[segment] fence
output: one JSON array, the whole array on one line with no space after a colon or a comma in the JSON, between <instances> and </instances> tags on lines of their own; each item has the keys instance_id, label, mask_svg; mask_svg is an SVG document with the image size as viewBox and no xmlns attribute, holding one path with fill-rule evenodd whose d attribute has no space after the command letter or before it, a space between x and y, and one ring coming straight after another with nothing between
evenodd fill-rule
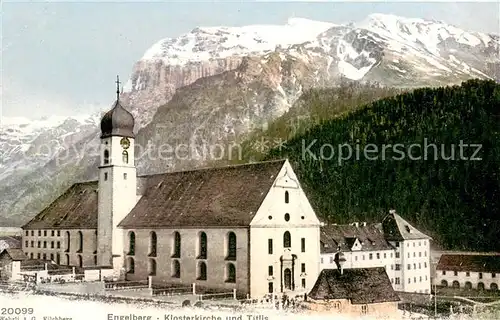
<instances>
[{"instance_id":1,"label":"fence","mask_svg":"<svg viewBox=\"0 0 500 320\"><path fill-rule=\"evenodd\" d=\"M155 288L151 288L151 295L154 296L166 296L181 295L192 294L193 290L192 286L190 285L191 286L177 287L168 287L160 288L162 287Z\"/></svg>"},{"instance_id":2,"label":"fence","mask_svg":"<svg viewBox=\"0 0 500 320\"><path fill-rule=\"evenodd\" d=\"M137 290L142 289L149 288L148 283L143 281L122 281L118 282L105 282L105 290Z\"/></svg>"},{"instance_id":3,"label":"fence","mask_svg":"<svg viewBox=\"0 0 500 320\"><path fill-rule=\"evenodd\" d=\"M209 300L213 300L228 299L237 300L236 289L232 289L234 290L231 292L218 293L198 294L198 300L200 301Z\"/></svg>"}]
</instances>

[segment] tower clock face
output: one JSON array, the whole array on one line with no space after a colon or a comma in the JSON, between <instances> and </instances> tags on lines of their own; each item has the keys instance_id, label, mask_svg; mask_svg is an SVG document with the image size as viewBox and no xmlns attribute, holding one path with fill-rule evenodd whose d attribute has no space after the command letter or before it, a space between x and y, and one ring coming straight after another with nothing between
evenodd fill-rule
<instances>
[{"instance_id":1,"label":"tower clock face","mask_svg":"<svg viewBox=\"0 0 500 320\"><path fill-rule=\"evenodd\" d=\"M125 149L128 149L130 145L130 141L126 138L122 138L120 142L121 146Z\"/></svg>"}]
</instances>

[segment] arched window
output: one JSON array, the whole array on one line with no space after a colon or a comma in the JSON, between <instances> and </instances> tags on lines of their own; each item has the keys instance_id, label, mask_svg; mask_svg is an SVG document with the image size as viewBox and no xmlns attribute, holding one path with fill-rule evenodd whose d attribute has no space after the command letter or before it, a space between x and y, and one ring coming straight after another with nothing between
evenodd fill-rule
<instances>
[{"instance_id":1,"label":"arched window","mask_svg":"<svg viewBox=\"0 0 500 320\"><path fill-rule=\"evenodd\" d=\"M498 285L495 283L491 283L490 288L490 290L495 291L499 290L498 289Z\"/></svg>"},{"instance_id":2,"label":"arched window","mask_svg":"<svg viewBox=\"0 0 500 320\"><path fill-rule=\"evenodd\" d=\"M122 156L123 162L127 164L129 161L128 153L125 149L122 153Z\"/></svg>"},{"instance_id":3,"label":"arched window","mask_svg":"<svg viewBox=\"0 0 500 320\"><path fill-rule=\"evenodd\" d=\"M106 150L104 152L104 164L109 164L109 152L110 151Z\"/></svg>"},{"instance_id":4,"label":"arched window","mask_svg":"<svg viewBox=\"0 0 500 320\"><path fill-rule=\"evenodd\" d=\"M237 247L237 240L236 236L234 232L229 232L227 235L227 253L226 260L236 260L237 255L236 251Z\"/></svg>"},{"instance_id":5,"label":"arched window","mask_svg":"<svg viewBox=\"0 0 500 320\"><path fill-rule=\"evenodd\" d=\"M69 252L70 250L70 243L71 241L70 236L70 232L68 231L66 231L66 250L64 251Z\"/></svg>"},{"instance_id":6,"label":"arched window","mask_svg":"<svg viewBox=\"0 0 500 320\"><path fill-rule=\"evenodd\" d=\"M207 267L205 262L201 261L198 264L198 276L197 280L207 280Z\"/></svg>"},{"instance_id":7,"label":"arched window","mask_svg":"<svg viewBox=\"0 0 500 320\"><path fill-rule=\"evenodd\" d=\"M441 286L446 287L448 286L448 282L446 280L442 280L441 282Z\"/></svg>"},{"instance_id":8,"label":"arched window","mask_svg":"<svg viewBox=\"0 0 500 320\"><path fill-rule=\"evenodd\" d=\"M76 251L80 253L83 252L83 233L80 231L79 230L77 234L78 236L78 251Z\"/></svg>"},{"instance_id":9,"label":"arched window","mask_svg":"<svg viewBox=\"0 0 500 320\"><path fill-rule=\"evenodd\" d=\"M152 276L156 275L156 263L155 259L149 259L149 265L148 267L149 271L149 275Z\"/></svg>"},{"instance_id":10,"label":"arched window","mask_svg":"<svg viewBox=\"0 0 500 320\"><path fill-rule=\"evenodd\" d=\"M455 280L455 281L452 282L452 287L456 289L460 288L460 284L459 282Z\"/></svg>"},{"instance_id":11,"label":"arched window","mask_svg":"<svg viewBox=\"0 0 500 320\"><path fill-rule=\"evenodd\" d=\"M172 258L180 258L181 256L181 237L180 233L176 231L175 233L174 231L173 242L173 247Z\"/></svg>"},{"instance_id":12,"label":"arched window","mask_svg":"<svg viewBox=\"0 0 500 320\"><path fill-rule=\"evenodd\" d=\"M155 232L153 230L151 233L150 231L150 235L149 252L149 256L152 257L156 257L157 251L157 236Z\"/></svg>"},{"instance_id":13,"label":"arched window","mask_svg":"<svg viewBox=\"0 0 500 320\"><path fill-rule=\"evenodd\" d=\"M287 191L285 191L285 203L289 203L289 192Z\"/></svg>"},{"instance_id":14,"label":"arched window","mask_svg":"<svg viewBox=\"0 0 500 320\"><path fill-rule=\"evenodd\" d=\"M198 255L198 259L207 259L207 236L205 232L200 232L199 235L199 243L198 250L199 254Z\"/></svg>"},{"instance_id":15,"label":"arched window","mask_svg":"<svg viewBox=\"0 0 500 320\"><path fill-rule=\"evenodd\" d=\"M472 283L468 281L464 283L466 284L464 285L465 289L469 290L472 289Z\"/></svg>"},{"instance_id":16,"label":"arched window","mask_svg":"<svg viewBox=\"0 0 500 320\"><path fill-rule=\"evenodd\" d=\"M83 266L83 260L81 255L76 256L78 257L78 266L81 267Z\"/></svg>"},{"instance_id":17,"label":"arched window","mask_svg":"<svg viewBox=\"0 0 500 320\"><path fill-rule=\"evenodd\" d=\"M233 263L228 263L226 266L226 282L231 283L235 283L236 281L236 271L235 267Z\"/></svg>"},{"instance_id":18,"label":"arched window","mask_svg":"<svg viewBox=\"0 0 500 320\"><path fill-rule=\"evenodd\" d=\"M283 236L283 244L284 248L291 248L291 235L289 231L286 231Z\"/></svg>"},{"instance_id":19,"label":"arched window","mask_svg":"<svg viewBox=\"0 0 500 320\"><path fill-rule=\"evenodd\" d=\"M130 232L129 235L129 250L128 255L135 255L135 234L134 232Z\"/></svg>"},{"instance_id":20,"label":"arched window","mask_svg":"<svg viewBox=\"0 0 500 320\"><path fill-rule=\"evenodd\" d=\"M180 262L177 260L173 260L172 263L172 277L175 278L180 278L181 273Z\"/></svg>"},{"instance_id":21,"label":"arched window","mask_svg":"<svg viewBox=\"0 0 500 320\"><path fill-rule=\"evenodd\" d=\"M66 254L66 265L68 265L69 267L70 263L70 258L68 254Z\"/></svg>"},{"instance_id":22,"label":"arched window","mask_svg":"<svg viewBox=\"0 0 500 320\"><path fill-rule=\"evenodd\" d=\"M127 273L132 274L135 272L135 262L133 258L132 257L128 257L127 260Z\"/></svg>"},{"instance_id":23,"label":"arched window","mask_svg":"<svg viewBox=\"0 0 500 320\"><path fill-rule=\"evenodd\" d=\"M484 283L480 282L477 284L477 289L481 291L482 291L486 288L485 287Z\"/></svg>"}]
</instances>

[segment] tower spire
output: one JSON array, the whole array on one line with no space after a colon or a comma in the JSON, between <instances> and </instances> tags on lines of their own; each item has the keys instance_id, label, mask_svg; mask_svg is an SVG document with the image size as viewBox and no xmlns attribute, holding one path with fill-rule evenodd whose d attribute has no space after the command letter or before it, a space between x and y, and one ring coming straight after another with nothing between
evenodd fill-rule
<instances>
[{"instance_id":1,"label":"tower spire","mask_svg":"<svg viewBox=\"0 0 500 320\"><path fill-rule=\"evenodd\" d=\"M117 96L117 101L119 101L120 87L121 82L119 81L119 77L117 74L117 79L115 83L117 84L117 92L116 90Z\"/></svg>"}]
</instances>

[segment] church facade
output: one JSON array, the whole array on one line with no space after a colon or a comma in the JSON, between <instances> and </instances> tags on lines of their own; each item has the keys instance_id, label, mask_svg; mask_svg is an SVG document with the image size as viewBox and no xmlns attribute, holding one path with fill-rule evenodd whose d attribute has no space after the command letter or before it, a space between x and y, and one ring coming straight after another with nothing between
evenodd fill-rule
<instances>
[{"instance_id":1,"label":"church facade","mask_svg":"<svg viewBox=\"0 0 500 320\"><path fill-rule=\"evenodd\" d=\"M288 160L280 160L243 165L141 176L137 176L134 158L134 117L122 107L117 99L113 108L103 116L101 123L101 155L98 181L76 183L23 227L23 251L32 259L50 259L59 264L81 267L113 267L115 278L131 280L145 280L151 277L154 283L196 285L203 288L226 291L236 289L238 294L258 298L268 293L289 292L309 292L320 273L320 223L305 194Z\"/></svg>"}]
</instances>

